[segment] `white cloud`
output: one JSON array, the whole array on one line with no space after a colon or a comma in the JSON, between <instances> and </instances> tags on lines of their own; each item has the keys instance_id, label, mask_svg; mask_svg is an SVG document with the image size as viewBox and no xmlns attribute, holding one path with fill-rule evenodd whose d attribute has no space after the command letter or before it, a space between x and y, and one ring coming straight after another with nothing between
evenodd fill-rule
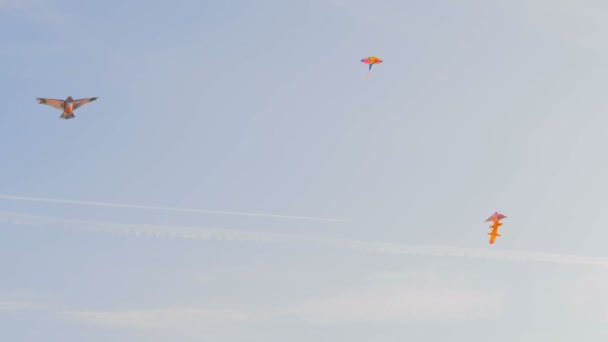
<instances>
[{"instance_id":1,"label":"white cloud","mask_svg":"<svg viewBox=\"0 0 608 342\"><path fill-rule=\"evenodd\" d=\"M77 200L70 200L51 198L45 198L18 196L6 195L0 194L0 199L11 200L37 202L58 203L65 204L87 206L110 207L118 208L145 209L155 211L170 211L179 212L200 213L222 215L247 216L259 217L276 218L319 221L340 222L345 222L347 221L337 219L297 216L260 213L242 212L201 209L166 207L140 205L102 202L85 201Z\"/></svg>"},{"instance_id":2,"label":"white cloud","mask_svg":"<svg viewBox=\"0 0 608 342\"><path fill-rule=\"evenodd\" d=\"M51 308L49 306L34 302L13 300L6 301L0 301L0 311L21 311L42 310L47 310Z\"/></svg>"},{"instance_id":3,"label":"white cloud","mask_svg":"<svg viewBox=\"0 0 608 342\"><path fill-rule=\"evenodd\" d=\"M400 281L410 281L414 280L418 282L436 282L442 279L440 275L435 272L425 271L412 271L408 272L390 271L383 271L381 272L376 272L369 275L369 280L382 283Z\"/></svg>"},{"instance_id":4,"label":"white cloud","mask_svg":"<svg viewBox=\"0 0 608 342\"><path fill-rule=\"evenodd\" d=\"M491 318L501 313L503 306L503 294L500 290L474 289L459 286L445 285L448 280L436 274L394 273L370 275L371 283L357 284L332 296L304 300L275 308L264 307L256 309L232 309L220 310L199 307L114 310L97 310L68 308L64 306L44 304L32 301L0 301L0 311L10 312L29 311L43 311L58 319L99 326L143 330L191 330L202 331L230 325L252 323L257 324L281 321L305 321L313 323L359 322L372 323L388 323L407 320L470 320L482 318Z\"/></svg>"},{"instance_id":5,"label":"white cloud","mask_svg":"<svg viewBox=\"0 0 608 342\"><path fill-rule=\"evenodd\" d=\"M454 320L469 320L483 318L490 318L501 313L503 306L503 294L499 291L480 290L437 286L419 287L417 285L391 289L381 288L365 291L347 293L328 298L310 301L285 311L286 315L302 317L315 321L339 321L362 322L385 322L409 320L437 320L441 319Z\"/></svg>"},{"instance_id":6,"label":"white cloud","mask_svg":"<svg viewBox=\"0 0 608 342\"><path fill-rule=\"evenodd\" d=\"M134 311L63 311L58 314L61 318L99 325L114 326L144 329L166 329L196 327L203 327L209 325L225 322L236 322L250 320L253 316L244 312L225 310L209 310L194 308L170 308L168 309L136 310Z\"/></svg>"},{"instance_id":7,"label":"white cloud","mask_svg":"<svg viewBox=\"0 0 608 342\"><path fill-rule=\"evenodd\" d=\"M77 310L64 306L26 300L0 300L0 312L9 313L16 313L24 311L37 311L44 312L59 319L95 325L140 329L182 329L195 326L200 327L210 326L224 323L241 322L254 319L254 316L244 311L232 310L219 310L196 308L166 308L142 310L121 310L104 311L98 310Z\"/></svg>"},{"instance_id":8,"label":"white cloud","mask_svg":"<svg viewBox=\"0 0 608 342\"><path fill-rule=\"evenodd\" d=\"M440 257L459 257L489 259L498 259L515 261L604 266L608 266L608 258L571 255L565 254L520 251L514 250L502 250L497 247L491 248L469 248L442 246L421 246L392 243L299 236L295 235L213 228L206 228L125 224L115 224L99 222L58 219L19 214L8 212L0 212L0 223L10 223L22 225L31 225L39 227L66 228L81 230L87 230L115 234L145 236L210 240L228 240L273 243L298 243L324 245L333 248L349 248L368 252L411 255L422 255Z\"/></svg>"}]
</instances>

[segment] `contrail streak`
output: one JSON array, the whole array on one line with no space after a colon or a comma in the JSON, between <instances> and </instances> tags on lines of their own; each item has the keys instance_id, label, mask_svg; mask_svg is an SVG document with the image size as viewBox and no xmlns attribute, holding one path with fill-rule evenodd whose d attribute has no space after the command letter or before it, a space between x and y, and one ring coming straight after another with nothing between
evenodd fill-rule
<instances>
[{"instance_id":1,"label":"contrail streak","mask_svg":"<svg viewBox=\"0 0 608 342\"><path fill-rule=\"evenodd\" d=\"M130 235L210 240L222 240L251 241L269 243L310 243L341 248L347 248L376 253L380 253L444 257L460 257L520 261L603 266L608 266L608 258L534 252L529 252L513 250L489 250L478 248L467 248L440 246L420 246L392 243L301 236L286 234L255 232L214 228L203 228L125 224L116 224L97 222L58 219L0 212L0 223L10 223L21 225L49 226L53 228L68 228L80 230L88 230L109 233Z\"/></svg>"},{"instance_id":2,"label":"contrail streak","mask_svg":"<svg viewBox=\"0 0 608 342\"><path fill-rule=\"evenodd\" d=\"M0 199L9 200L56 203L91 206L110 207L123 208L142 209L162 211L187 212L194 213L214 214L221 215L248 216L275 218L323 221L334 222L348 222L344 220L297 216L282 215L258 213L224 211L182 208L164 207L126 204L98 202L44 198L18 196L6 195L0 195Z\"/></svg>"}]
</instances>

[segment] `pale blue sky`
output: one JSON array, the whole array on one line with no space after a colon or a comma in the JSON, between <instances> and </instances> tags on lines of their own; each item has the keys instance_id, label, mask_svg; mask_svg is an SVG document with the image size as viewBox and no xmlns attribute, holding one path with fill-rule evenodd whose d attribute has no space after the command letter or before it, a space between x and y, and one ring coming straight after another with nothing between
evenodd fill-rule
<instances>
[{"instance_id":1,"label":"pale blue sky","mask_svg":"<svg viewBox=\"0 0 608 342\"><path fill-rule=\"evenodd\" d=\"M0 211L73 220L131 224L170 225L178 233L185 227L206 227L341 240L480 249L485 253L522 251L607 257L602 215L607 205L606 111L608 6L604 1L407 1L403 0L217 1L105 1L0 0L0 89L5 99L0 121L1 195L11 195L343 219L346 223L81 206L0 200ZM35 224L0 224L0 339L8 341L454 341L605 341L608 337L608 270L595 266L475 258L366 252L335 244L293 243L283 237L270 241L218 240L117 235L66 228L63 223ZM35 97L65 98L70 95L76 98L96 96L100 99L77 110L75 120L59 120L60 111L36 103ZM508 216L496 245L488 246L486 218L497 209ZM385 59L365 81L366 67L359 60L373 54ZM133 233L144 227L120 226Z\"/></svg>"}]
</instances>

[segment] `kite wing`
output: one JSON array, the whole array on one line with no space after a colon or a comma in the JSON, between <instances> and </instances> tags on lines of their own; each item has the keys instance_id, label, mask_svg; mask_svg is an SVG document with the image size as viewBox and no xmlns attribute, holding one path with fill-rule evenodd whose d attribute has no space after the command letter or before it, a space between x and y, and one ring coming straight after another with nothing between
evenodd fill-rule
<instances>
[{"instance_id":1,"label":"kite wing","mask_svg":"<svg viewBox=\"0 0 608 342\"><path fill-rule=\"evenodd\" d=\"M382 59L381 59L378 57L374 56L370 56L370 57L365 58L360 61L367 64L377 64L382 63Z\"/></svg>"},{"instance_id":2,"label":"kite wing","mask_svg":"<svg viewBox=\"0 0 608 342\"><path fill-rule=\"evenodd\" d=\"M88 103L96 100L97 98L98 97L94 97L90 98L87 98L83 99L75 100L73 104L73 109L75 110L80 107Z\"/></svg>"},{"instance_id":3,"label":"kite wing","mask_svg":"<svg viewBox=\"0 0 608 342\"><path fill-rule=\"evenodd\" d=\"M40 104L44 104L55 108L60 110L64 110L64 101L62 100L53 99L45 98L36 98L37 102Z\"/></svg>"},{"instance_id":4,"label":"kite wing","mask_svg":"<svg viewBox=\"0 0 608 342\"><path fill-rule=\"evenodd\" d=\"M496 212L493 215L488 218L485 222L492 221L498 221L502 219L506 218L506 216L500 213Z\"/></svg>"}]
</instances>

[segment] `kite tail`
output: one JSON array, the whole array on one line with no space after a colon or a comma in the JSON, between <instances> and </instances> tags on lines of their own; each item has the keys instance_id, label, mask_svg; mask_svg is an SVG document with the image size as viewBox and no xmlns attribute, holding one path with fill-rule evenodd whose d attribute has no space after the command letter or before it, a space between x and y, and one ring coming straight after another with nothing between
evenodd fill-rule
<instances>
[{"instance_id":1,"label":"kite tail","mask_svg":"<svg viewBox=\"0 0 608 342\"><path fill-rule=\"evenodd\" d=\"M368 72L366 74L365 79L368 79L369 75L370 75L371 71L373 65L371 64L370 63L368 70Z\"/></svg>"}]
</instances>

